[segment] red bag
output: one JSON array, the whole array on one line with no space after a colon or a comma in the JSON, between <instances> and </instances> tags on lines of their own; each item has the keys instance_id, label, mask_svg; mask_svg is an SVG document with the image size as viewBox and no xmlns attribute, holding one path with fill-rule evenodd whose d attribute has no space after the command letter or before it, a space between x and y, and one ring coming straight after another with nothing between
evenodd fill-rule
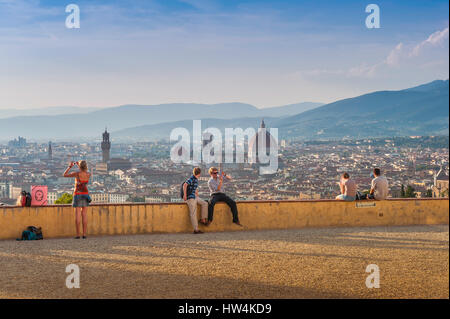
<instances>
[{"instance_id":1,"label":"red bag","mask_svg":"<svg viewBox=\"0 0 450 319\"><path fill-rule=\"evenodd\" d=\"M24 207L26 206L27 196L26 191L22 191L22 192L20 196L20 204L23 208Z\"/></svg>"}]
</instances>

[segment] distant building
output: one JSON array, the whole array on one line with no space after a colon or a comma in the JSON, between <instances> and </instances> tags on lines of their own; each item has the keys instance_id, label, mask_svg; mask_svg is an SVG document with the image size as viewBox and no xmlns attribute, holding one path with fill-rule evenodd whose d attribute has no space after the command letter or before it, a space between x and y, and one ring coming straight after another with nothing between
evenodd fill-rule
<instances>
[{"instance_id":1,"label":"distant building","mask_svg":"<svg viewBox=\"0 0 450 319\"><path fill-rule=\"evenodd\" d=\"M117 204L126 202L129 196L125 194L113 193L93 192L90 193L90 194L92 201L92 203L112 203Z\"/></svg>"},{"instance_id":2,"label":"distant building","mask_svg":"<svg viewBox=\"0 0 450 319\"><path fill-rule=\"evenodd\" d=\"M132 168L132 164L130 160L129 159L119 158L113 158L108 161L108 171L117 170L121 169L119 170L125 171Z\"/></svg>"},{"instance_id":3,"label":"distant building","mask_svg":"<svg viewBox=\"0 0 450 319\"><path fill-rule=\"evenodd\" d=\"M108 133L106 128L105 127L105 131L103 134L103 139L101 144L102 152L102 161L103 163L107 163L109 161L110 157L111 142L110 142L109 138L110 134Z\"/></svg>"},{"instance_id":4,"label":"distant building","mask_svg":"<svg viewBox=\"0 0 450 319\"><path fill-rule=\"evenodd\" d=\"M9 198L10 194L10 183L8 182L0 182L0 198Z\"/></svg>"},{"instance_id":5,"label":"distant building","mask_svg":"<svg viewBox=\"0 0 450 319\"><path fill-rule=\"evenodd\" d=\"M95 170L97 174L107 174L108 170L108 164L106 163L97 163L95 167Z\"/></svg>"},{"instance_id":6,"label":"distant building","mask_svg":"<svg viewBox=\"0 0 450 319\"><path fill-rule=\"evenodd\" d=\"M442 166L439 171L439 172L434 175L434 183L432 189L433 198L434 197L448 197L449 195L449 176L445 174L442 168Z\"/></svg>"},{"instance_id":7,"label":"distant building","mask_svg":"<svg viewBox=\"0 0 450 319\"><path fill-rule=\"evenodd\" d=\"M101 144L102 154L102 164L104 165L98 164L96 166L96 170L101 173L105 173L105 172L119 169L125 171L132 168L131 162L129 159L119 158L110 158L110 150L111 148L110 135L105 127L105 131L103 134L103 139ZM106 165L106 171L105 168L105 163Z\"/></svg>"},{"instance_id":8,"label":"distant building","mask_svg":"<svg viewBox=\"0 0 450 319\"><path fill-rule=\"evenodd\" d=\"M160 203L164 202L164 198L159 196L145 196L145 202L148 203Z\"/></svg>"},{"instance_id":9,"label":"distant building","mask_svg":"<svg viewBox=\"0 0 450 319\"><path fill-rule=\"evenodd\" d=\"M48 192L47 193L47 204L50 205L54 205L56 200L64 193L62 192L58 192L50 191Z\"/></svg>"},{"instance_id":10,"label":"distant building","mask_svg":"<svg viewBox=\"0 0 450 319\"><path fill-rule=\"evenodd\" d=\"M22 137L19 136L18 139L15 139L8 142L8 146L11 147L25 147L27 144L26 139Z\"/></svg>"},{"instance_id":11,"label":"distant building","mask_svg":"<svg viewBox=\"0 0 450 319\"><path fill-rule=\"evenodd\" d=\"M310 192L308 193L300 192L299 194L299 198L300 200L305 199L317 200L321 198L320 194Z\"/></svg>"},{"instance_id":12,"label":"distant building","mask_svg":"<svg viewBox=\"0 0 450 319\"><path fill-rule=\"evenodd\" d=\"M50 140L48 148L48 159L51 160L53 159L52 148L52 144Z\"/></svg>"},{"instance_id":13,"label":"distant building","mask_svg":"<svg viewBox=\"0 0 450 319\"><path fill-rule=\"evenodd\" d=\"M249 158L252 156L253 152L256 154L256 163L259 163L259 158L260 154L265 154L269 155L271 146L278 148L277 142L274 137L270 134L265 125L264 120L262 120L260 126L257 133L249 140L248 146L248 150ZM259 144L263 145L264 149L259 149Z\"/></svg>"},{"instance_id":14,"label":"distant building","mask_svg":"<svg viewBox=\"0 0 450 319\"><path fill-rule=\"evenodd\" d=\"M255 135L249 140L248 145L248 160L250 164L254 167L259 167L260 173L264 175L275 175L279 166L274 170L269 170L268 172L262 173L262 168L269 162L265 162L266 159L270 161L272 156L277 156L278 161L278 141L270 134L265 125L264 120L262 120L260 127Z\"/></svg>"}]
</instances>

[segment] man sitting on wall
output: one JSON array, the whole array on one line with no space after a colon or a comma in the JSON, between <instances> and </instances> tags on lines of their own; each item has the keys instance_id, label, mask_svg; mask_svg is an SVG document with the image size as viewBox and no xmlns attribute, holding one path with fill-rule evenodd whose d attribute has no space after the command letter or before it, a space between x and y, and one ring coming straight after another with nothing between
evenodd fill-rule
<instances>
[{"instance_id":1,"label":"man sitting on wall","mask_svg":"<svg viewBox=\"0 0 450 319\"><path fill-rule=\"evenodd\" d=\"M373 178L370 191L368 195L368 199L383 200L387 198L389 190L388 189L388 182L386 178L387 177L381 176L381 172L379 168L375 168L373 171Z\"/></svg>"},{"instance_id":2,"label":"man sitting on wall","mask_svg":"<svg viewBox=\"0 0 450 319\"><path fill-rule=\"evenodd\" d=\"M357 186L355 182L354 182L352 178L351 180L349 175L346 171L341 177L340 182L340 186L341 194L336 197L336 200L353 201L355 201L356 197L356 192Z\"/></svg>"},{"instance_id":3,"label":"man sitting on wall","mask_svg":"<svg viewBox=\"0 0 450 319\"><path fill-rule=\"evenodd\" d=\"M225 180L231 181L231 177L223 172L220 173L220 177L217 167L212 167L208 170L211 177L208 182L208 184L210 191L210 197L208 209L208 222L211 223L213 219L213 215L214 207L217 202L224 202L230 207L232 214L233 218L232 222L237 225L242 226L239 221L238 214L237 206L235 201L225 194L223 184Z\"/></svg>"}]
</instances>

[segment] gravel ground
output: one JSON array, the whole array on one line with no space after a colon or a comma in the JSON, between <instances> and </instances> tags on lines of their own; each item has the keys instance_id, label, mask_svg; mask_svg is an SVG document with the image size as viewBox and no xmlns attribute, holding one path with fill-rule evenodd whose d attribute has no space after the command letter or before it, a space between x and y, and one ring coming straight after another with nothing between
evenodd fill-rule
<instances>
[{"instance_id":1,"label":"gravel ground","mask_svg":"<svg viewBox=\"0 0 450 319\"><path fill-rule=\"evenodd\" d=\"M144 235L91 237L85 240L65 239L48 239L41 241L19 242L8 240L0 241L0 298L449 298L449 225L428 226L343 228L329 228L290 230L207 233L201 235L185 234L152 234ZM68 289L65 284L68 275L65 271L68 264L77 264L80 269L80 288ZM377 264L380 270L380 288L368 289L365 284L368 275L365 271L368 264Z\"/></svg>"}]
</instances>

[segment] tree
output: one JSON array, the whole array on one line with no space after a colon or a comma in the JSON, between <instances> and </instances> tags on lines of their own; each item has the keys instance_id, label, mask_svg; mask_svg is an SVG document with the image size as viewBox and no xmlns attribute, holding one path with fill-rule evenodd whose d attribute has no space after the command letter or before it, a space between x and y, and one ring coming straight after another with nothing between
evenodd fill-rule
<instances>
[{"instance_id":1,"label":"tree","mask_svg":"<svg viewBox=\"0 0 450 319\"><path fill-rule=\"evenodd\" d=\"M137 197L131 197L130 195L129 200L131 202L145 202L145 197L141 197L135 196Z\"/></svg>"},{"instance_id":2,"label":"tree","mask_svg":"<svg viewBox=\"0 0 450 319\"><path fill-rule=\"evenodd\" d=\"M400 196L401 198L405 198L406 196L404 186L405 185L401 184L401 191Z\"/></svg>"},{"instance_id":3,"label":"tree","mask_svg":"<svg viewBox=\"0 0 450 319\"><path fill-rule=\"evenodd\" d=\"M416 196L415 189L410 185L408 185L405 192L405 197L408 198L415 198Z\"/></svg>"},{"instance_id":4,"label":"tree","mask_svg":"<svg viewBox=\"0 0 450 319\"><path fill-rule=\"evenodd\" d=\"M426 197L432 197L433 195L432 190L431 189L427 189L425 196Z\"/></svg>"},{"instance_id":5,"label":"tree","mask_svg":"<svg viewBox=\"0 0 450 319\"><path fill-rule=\"evenodd\" d=\"M67 193L63 193L55 202L55 204L71 204L73 200L73 196L72 195Z\"/></svg>"}]
</instances>

